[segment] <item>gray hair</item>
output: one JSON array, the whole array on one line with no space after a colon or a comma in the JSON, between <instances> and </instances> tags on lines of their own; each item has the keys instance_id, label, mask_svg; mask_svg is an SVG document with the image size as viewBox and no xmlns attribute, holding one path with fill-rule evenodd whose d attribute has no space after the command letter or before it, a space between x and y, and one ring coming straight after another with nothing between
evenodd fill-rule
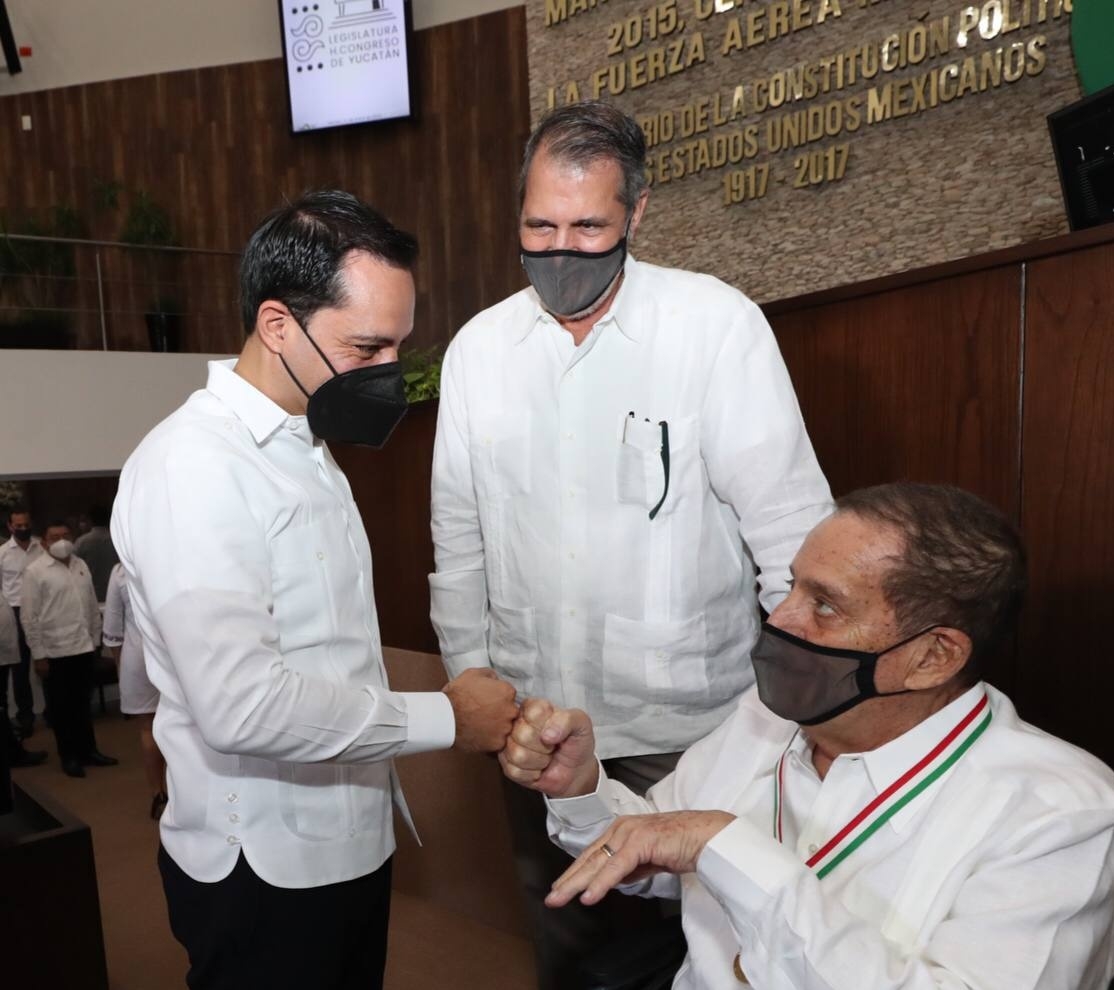
<instances>
[{"instance_id":1,"label":"gray hair","mask_svg":"<svg viewBox=\"0 0 1114 990\"><path fill-rule=\"evenodd\" d=\"M647 185L645 169L646 145L642 129L634 119L617 108L602 101L590 100L555 108L543 117L527 142L519 178L519 209L524 202L527 175L536 153L541 149L563 163L579 167L585 167L602 159L612 159L621 167L623 182L619 197L629 216Z\"/></svg>"}]
</instances>

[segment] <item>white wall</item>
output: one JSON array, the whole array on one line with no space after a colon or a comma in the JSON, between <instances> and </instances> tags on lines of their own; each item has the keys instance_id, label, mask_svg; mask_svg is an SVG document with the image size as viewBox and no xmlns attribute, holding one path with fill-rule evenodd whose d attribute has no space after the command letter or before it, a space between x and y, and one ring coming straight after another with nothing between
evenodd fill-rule
<instances>
[{"instance_id":1,"label":"white wall","mask_svg":"<svg viewBox=\"0 0 1114 990\"><path fill-rule=\"evenodd\" d=\"M22 59L23 72L9 77L0 57L0 96L18 93L186 69L281 57L281 41L277 0L6 0L17 45L32 47L33 56ZM412 0L414 28L419 29L523 4L523 0Z\"/></svg>"},{"instance_id":2,"label":"white wall","mask_svg":"<svg viewBox=\"0 0 1114 990\"><path fill-rule=\"evenodd\" d=\"M100 475L116 473L145 434L206 382L209 355L50 350L4 350L0 356L0 481L71 475Z\"/></svg>"}]
</instances>

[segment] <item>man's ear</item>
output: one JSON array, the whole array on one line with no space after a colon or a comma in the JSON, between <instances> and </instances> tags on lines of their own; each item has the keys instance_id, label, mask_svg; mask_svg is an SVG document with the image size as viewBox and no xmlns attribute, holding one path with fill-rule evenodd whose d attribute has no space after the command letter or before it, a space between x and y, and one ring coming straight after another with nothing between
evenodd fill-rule
<instances>
[{"instance_id":1,"label":"man's ear","mask_svg":"<svg viewBox=\"0 0 1114 990\"><path fill-rule=\"evenodd\" d=\"M924 634L929 645L919 653L916 661L907 674L904 685L907 690L922 690L936 687L949 681L961 672L970 660L973 647L970 637L962 631L951 627L939 626Z\"/></svg>"},{"instance_id":2,"label":"man's ear","mask_svg":"<svg viewBox=\"0 0 1114 990\"><path fill-rule=\"evenodd\" d=\"M628 237L629 242L633 243L634 238L640 225L650 193L650 189L644 189L640 194L631 215Z\"/></svg>"},{"instance_id":3,"label":"man's ear","mask_svg":"<svg viewBox=\"0 0 1114 990\"><path fill-rule=\"evenodd\" d=\"M255 326L255 333L266 349L277 354L282 352L284 339L296 326L293 316L285 304L277 300L265 300L260 305L257 311Z\"/></svg>"}]
</instances>

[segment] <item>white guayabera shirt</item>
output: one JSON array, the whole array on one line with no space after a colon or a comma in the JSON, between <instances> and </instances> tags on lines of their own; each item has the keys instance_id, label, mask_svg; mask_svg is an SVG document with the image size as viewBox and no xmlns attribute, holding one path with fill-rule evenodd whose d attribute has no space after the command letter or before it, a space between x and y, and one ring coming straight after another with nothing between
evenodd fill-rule
<instances>
[{"instance_id":1,"label":"white guayabera shirt","mask_svg":"<svg viewBox=\"0 0 1114 990\"><path fill-rule=\"evenodd\" d=\"M759 631L755 570L760 572L762 606L771 611L787 591L788 566L807 532L830 511L830 494L809 442L791 383L770 328L757 306L736 290L709 276L652 266L627 258L623 283L610 309L578 348L528 288L477 316L455 337L445 357L434 464L432 522L437 572L431 576L432 615L449 672L490 664L520 691L587 710L595 722L601 757L679 751L709 731L729 713L733 699L754 681L748 655Z\"/></svg>"},{"instance_id":2,"label":"white guayabera shirt","mask_svg":"<svg viewBox=\"0 0 1114 990\"><path fill-rule=\"evenodd\" d=\"M760 990L1104 990L1114 973L1114 773L1094 757L1020 720L1008 697L981 683L902 736L871 752L838 756L822 782L812 766L810 746L795 725L769 713L753 689L741 698L734 716L683 755L675 771L640 798L603 774L594 795L549 802L549 834L574 855L598 838L617 814L719 809L739 816L706 845L693 875L661 875L625 890L680 898L689 954L674 983L675 990L729 990L740 987L739 973Z\"/></svg>"},{"instance_id":3,"label":"white guayabera shirt","mask_svg":"<svg viewBox=\"0 0 1114 990\"><path fill-rule=\"evenodd\" d=\"M391 757L451 745L456 731L451 705L443 693L401 693L388 690L372 593L370 547L346 479L301 416L291 416L232 371L231 361L210 363L208 384L145 438L123 468L111 532L124 567L150 680L161 694L153 730L168 767L169 804L160 821L161 840L174 861L195 880L212 883L230 873L242 848L256 874L271 885L296 888L341 882L375 871L393 851L392 790L400 802Z\"/></svg>"}]
</instances>

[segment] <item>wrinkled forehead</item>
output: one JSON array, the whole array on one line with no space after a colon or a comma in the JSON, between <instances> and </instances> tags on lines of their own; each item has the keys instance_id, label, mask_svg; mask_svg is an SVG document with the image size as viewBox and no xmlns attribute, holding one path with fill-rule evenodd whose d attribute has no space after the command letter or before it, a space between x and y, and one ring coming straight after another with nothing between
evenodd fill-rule
<instances>
[{"instance_id":1,"label":"wrinkled forehead","mask_svg":"<svg viewBox=\"0 0 1114 990\"><path fill-rule=\"evenodd\" d=\"M814 581L859 594L881 592L883 582L901 556L903 547L903 535L892 525L863 518L852 512L837 511L820 523L809 533L793 561L794 578L797 582Z\"/></svg>"}]
</instances>

